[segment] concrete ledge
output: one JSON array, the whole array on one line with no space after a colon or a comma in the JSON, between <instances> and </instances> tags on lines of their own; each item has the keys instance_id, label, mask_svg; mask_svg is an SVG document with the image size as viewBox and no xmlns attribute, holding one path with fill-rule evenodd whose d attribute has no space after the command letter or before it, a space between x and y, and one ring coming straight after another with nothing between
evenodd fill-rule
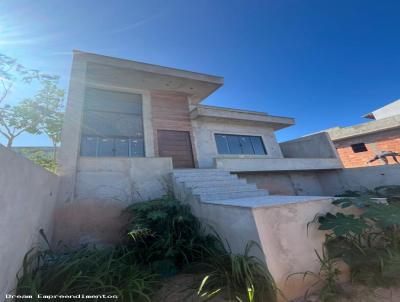
<instances>
[{"instance_id":1,"label":"concrete ledge","mask_svg":"<svg viewBox=\"0 0 400 302\"><path fill-rule=\"evenodd\" d=\"M233 120L250 122L264 124L271 126L275 130L281 129L293 125L295 123L293 118L276 116L268 115L267 113L252 111L236 109L220 107L212 106L199 105L194 109L190 112L191 119L204 118Z\"/></svg>"},{"instance_id":2,"label":"concrete ledge","mask_svg":"<svg viewBox=\"0 0 400 302\"><path fill-rule=\"evenodd\" d=\"M251 157L248 156L244 157L235 156L237 157L219 157L215 158L215 164L216 168L227 170L233 172L250 172L273 171L296 171L319 170L325 170L342 169L342 165L339 159L333 158L269 158L257 156Z\"/></svg>"}]
</instances>

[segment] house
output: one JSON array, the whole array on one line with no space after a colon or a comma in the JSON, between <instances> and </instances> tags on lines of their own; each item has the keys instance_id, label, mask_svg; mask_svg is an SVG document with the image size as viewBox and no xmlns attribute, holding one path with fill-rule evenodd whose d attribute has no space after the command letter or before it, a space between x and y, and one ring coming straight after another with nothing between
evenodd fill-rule
<instances>
[{"instance_id":1,"label":"house","mask_svg":"<svg viewBox=\"0 0 400 302\"><path fill-rule=\"evenodd\" d=\"M372 119L373 121L347 127L337 127L326 130L334 144L345 168L350 168L367 166L372 165L383 165L384 162L377 160L371 163L367 163L377 155L384 151L400 152L400 99L391 103L363 116L365 118ZM397 164L391 157L387 157L389 164Z\"/></svg>"},{"instance_id":2,"label":"house","mask_svg":"<svg viewBox=\"0 0 400 302\"><path fill-rule=\"evenodd\" d=\"M77 200L108 199L123 201L144 200L157 197L168 190L168 176L178 169L207 169L216 168L233 173L271 194L304 195L323 195L322 188L315 174L319 171L334 170L342 168L331 143L324 133L279 144L275 135L275 131L294 125L294 119L260 112L202 105L203 100L223 85L223 78L215 76L83 52L75 50L59 158L59 174L61 178L59 201L66 202Z\"/></svg>"}]
</instances>

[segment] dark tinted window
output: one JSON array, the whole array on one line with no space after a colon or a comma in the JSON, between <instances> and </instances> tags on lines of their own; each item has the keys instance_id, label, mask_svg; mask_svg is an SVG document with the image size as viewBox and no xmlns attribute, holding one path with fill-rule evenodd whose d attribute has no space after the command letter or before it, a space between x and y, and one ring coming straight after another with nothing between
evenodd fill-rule
<instances>
[{"instance_id":1,"label":"dark tinted window","mask_svg":"<svg viewBox=\"0 0 400 302\"><path fill-rule=\"evenodd\" d=\"M258 136L231 135L224 134L215 134L215 136L218 152L220 154L249 154L264 155L266 154L266 150L262 141L262 138Z\"/></svg>"},{"instance_id":2,"label":"dark tinted window","mask_svg":"<svg viewBox=\"0 0 400 302\"><path fill-rule=\"evenodd\" d=\"M85 96L85 102L82 128L81 151L81 156L116 156L120 157L139 156L144 156L144 151L142 109L142 104L141 95L103 90L101 89L87 88Z\"/></svg>"},{"instance_id":3,"label":"dark tinted window","mask_svg":"<svg viewBox=\"0 0 400 302\"><path fill-rule=\"evenodd\" d=\"M354 153L357 153L364 152L368 151L366 145L363 143L357 143L359 144L355 144L351 145L351 147Z\"/></svg>"}]
</instances>

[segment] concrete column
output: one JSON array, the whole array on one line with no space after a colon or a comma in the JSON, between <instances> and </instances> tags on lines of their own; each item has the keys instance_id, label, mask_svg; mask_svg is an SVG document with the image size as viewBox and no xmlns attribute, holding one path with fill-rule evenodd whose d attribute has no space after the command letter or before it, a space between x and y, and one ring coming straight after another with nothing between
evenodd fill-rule
<instances>
[{"instance_id":1,"label":"concrete column","mask_svg":"<svg viewBox=\"0 0 400 302\"><path fill-rule=\"evenodd\" d=\"M60 176L60 184L58 196L58 200L61 202L72 202L74 198L74 192L76 177L76 172L80 149L80 143L82 119L83 105L85 92L86 72L87 65L83 54L75 53L73 58L67 104L61 139L61 146L58 158L58 173Z\"/></svg>"}]
</instances>

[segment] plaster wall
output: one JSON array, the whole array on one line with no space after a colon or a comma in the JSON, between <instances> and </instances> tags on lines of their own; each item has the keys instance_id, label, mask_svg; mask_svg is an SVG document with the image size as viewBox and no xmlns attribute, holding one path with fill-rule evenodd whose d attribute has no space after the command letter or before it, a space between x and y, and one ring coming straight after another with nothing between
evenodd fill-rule
<instances>
[{"instance_id":1,"label":"plaster wall","mask_svg":"<svg viewBox=\"0 0 400 302\"><path fill-rule=\"evenodd\" d=\"M298 172L292 171L294 172L255 172L237 173L240 178L245 178L247 182L256 184L257 188L269 190L268 191L270 195L293 195L316 196L322 196L327 195L323 187L320 182L318 172Z\"/></svg>"},{"instance_id":2,"label":"plaster wall","mask_svg":"<svg viewBox=\"0 0 400 302\"><path fill-rule=\"evenodd\" d=\"M310 135L293 140L285 142L279 144L282 151L283 156L286 158L337 158L338 156L334 146L330 139L328 134L324 132Z\"/></svg>"},{"instance_id":3,"label":"plaster wall","mask_svg":"<svg viewBox=\"0 0 400 302\"><path fill-rule=\"evenodd\" d=\"M307 235L307 223L313 220L317 213L323 214L329 211L335 211L335 207L331 205L332 199L327 197L287 196L269 196L262 198L247 200L247 199L218 201L206 203L200 202L180 183L174 182L174 190L176 197L190 205L194 214L207 226L211 226L221 237L229 243L233 253L243 253L247 243L254 241L260 245L262 252L256 248L251 249L251 254L265 261L278 287L289 300L302 296L315 280L310 278L305 280L300 276L286 280L290 274L299 272L310 271L318 273L320 266L315 250L320 252L325 234L311 226Z\"/></svg>"},{"instance_id":4,"label":"plaster wall","mask_svg":"<svg viewBox=\"0 0 400 302\"><path fill-rule=\"evenodd\" d=\"M61 203L57 206L55 233L53 238L54 242L62 241L72 246L83 243L94 242L105 244L115 244L121 239L121 227L126 223L120 212L131 203L158 198L168 193L170 188L170 174L172 170L172 163L171 158L119 158L113 157L107 158L79 157L74 203Z\"/></svg>"},{"instance_id":5,"label":"plaster wall","mask_svg":"<svg viewBox=\"0 0 400 302\"><path fill-rule=\"evenodd\" d=\"M209 168L214 166L214 157L225 157L222 155L218 154L217 148L214 135L216 133L231 134L248 135L261 136L268 154L262 157L269 158L282 158L282 154L278 143L277 142L273 129L268 127L262 126L256 123L250 122L239 122L229 121L225 119L212 118L199 118L192 120L192 126L196 149L198 164L199 168Z\"/></svg>"},{"instance_id":6,"label":"plaster wall","mask_svg":"<svg viewBox=\"0 0 400 302\"><path fill-rule=\"evenodd\" d=\"M383 166L365 167L344 169L337 171L328 171L320 172L318 175L319 180L323 188L325 193L331 196L342 193L347 190L362 191L366 189L373 189L380 186L396 185L400 185L400 165L387 165Z\"/></svg>"},{"instance_id":7,"label":"plaster wall","mask_svg":"<svg viewBox=\"0 0 400 302\"><path fill-rule=\"evenodd\" d=\"M47 237L50 239L53 231L53 212L55 208L58 184L59 179L56 175L48 171L8 149L0 145L0 230L0 296L2 300L5 295L15 288L16 282L16 275L21 267L24 255L34 246L40 243L44 243L39 234L39 230L43 229Z\"/></svg>"}]
</instances>

